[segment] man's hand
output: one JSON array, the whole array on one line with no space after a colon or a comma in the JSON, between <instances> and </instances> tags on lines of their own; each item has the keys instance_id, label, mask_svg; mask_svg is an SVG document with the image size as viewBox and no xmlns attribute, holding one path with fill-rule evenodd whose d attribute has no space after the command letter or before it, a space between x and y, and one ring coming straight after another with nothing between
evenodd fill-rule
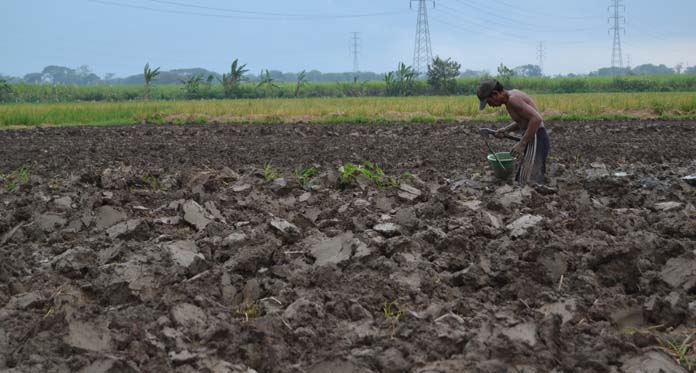
<instances>
[{"instance_id":1,"label":"man's hand","mask_svg":"<svg viewBox=\"0 0 696 373\"><path fill-rule=\"evenodd\" d=\"M501 128L497 130L496 131L494 134L495 137L501 139L503 139L505 136L507 132L505 128Z\"/></svg>"},{"instance_id":2,"label":"man's hand","mask_svg":"<svg viewBox=\"0 0 696 373\"><path fill-rule=\"evenodd\" d=\"M512 155L513 156L517 158L523 156L526 146L526 144L521 143L523 142L518 142L510 151Z\"/></svg>"}]
</instances>

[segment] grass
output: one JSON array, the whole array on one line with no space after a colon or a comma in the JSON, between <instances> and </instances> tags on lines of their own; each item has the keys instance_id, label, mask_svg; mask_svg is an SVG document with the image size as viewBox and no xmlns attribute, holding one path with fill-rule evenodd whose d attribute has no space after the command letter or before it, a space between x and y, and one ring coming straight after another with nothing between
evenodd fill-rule
<instances>
[{"instance_id":1,"label":"grass","mask_svg":"<svg viewBox=\"0 0 696 373\"><path fill-rule=\"evenodd\" d=\"M670 328L665 329L665 325L656 325L640 327L630 327L622 330L623 333L631 335L637 332L652 334L657 340L659 344L659 348L674 359L679 364L690 372L693 372L696 368L696 330L692 329L677 331Z\"/></svg>"},{"instance_id":2,"label":"grass","mask_svg":"<svg viewBox=\"0 0 696 373\"><path fill-rule=\"evenodd\" d=\"M160 190L160 187L158 177L150 174L145 174L142 178L143 182L148 186L150 190L156 191Z\"/></svg>"},{"instance_id":3,"label":"grass","mask_svg":"<svg viewBox=\"0 0 696 373\"><path fill-rule=\"evenodd\" d=\"M240 304L239 308L236 313L244 317L245 321L250 321L248 320L254 319L258 317L260 312L259 309L258 305L255 303L249 303L241 305Z\"/></svg>"},{"instance_id":4,"label":"grass","mask_svg":"<svg viewBox=\"0 0 696 373\"><path fill-rule=\"evenodd\" d=\"M375 123L414 122L421 123L467 121L508 121L508 116L504 108L490 108L483 111L478 111L478 101L474 95L460 96L381 97L368 97L328 98L209 100L133 102L84 102L41 104L0 104L0 127L50 125L95 125L153 123L305 123ZM533 95L546 121L612 120L637 118L696 119L696 93L678 92L663 93L609 93L547 94Z\"/></svg>"},{"instance_id":5,"label":"grass","mask_svg":"<svg viewBox=\"0 0 696 373\"><path fill-rule=\"evenodd\" d=\"M672 337L666 336L659 338L659 341L662 349L671 356L682 366L691 372L696 368L696 334L691 334L687 336Z\"/></svg>"},{"instance_id":6,"label":"grass","mask_svg":"<svg viewBox=\"0 0 696 373\"><path fill-rule=\"evenodd\" d=\"M21 184L28 184L30 180L30 172L28 167L24 166L16 170L15 170L8 174L0 173L0 182L3 186L6 192L11 193L17 190Z\"/></svg>"},{"instance_id":7,"label":"grass","mask_svg":"<svg viewBox=\"0 0 696 373\"><path fill-rule=\"evenodd\" d=\"M361 176L377 185L381 189L388 187L394 187L398 186L398 181L393 178L386 176L382 168L366 160L362 165L356 165L352 163L346 163L338 168L340 185L344 187L348 185L359 176Z\"/></svg>"},{"instance_id":8,"label":"grass","mask_svg":"<svg viewBox=\"0 0 696 373\"><path fill-rule=\"evenodd\" d=\"M21 167L20 169L16 171L17 175L18 178L25 184L27 184L29 181L29 169L26 167Z\"/></svg>"},{"instance_id":9,"label":"grass","mask_svg":"<svg viewBox=\"0 0 696 373\"><path fill-rule=\"evenodd\" d=\"M301 186L305 189L309 187L311 182L311 178L315 176L319 170L313 165L303 169L298 169L294 171L294 174Z\"/></svg>"},{"instance_id":10,"label":"grass","mask_svg":"<svg viewBox=\"0 0 696 373\"><path fill-rule=\"evenodd\" d=\"M385 317L390 323L392 328L391 333L391 337L393 340L396 327L400 319L404 313L404 308L398 305L397 300L390 302L385 301L382 310Z\"/></svg>"},{"instance_id":11,"label":"grass","mask_svg":"<svg viewBox=\"0 0 696 373\"><path fill-rule=\"evenodd\" d=\"M268 162L264 165L263 172L263 176L265 181L268 182L272 181L278 178L280 174L279 173L277 169L272 166L270 162Z\"/></svg>"}]
</instances>

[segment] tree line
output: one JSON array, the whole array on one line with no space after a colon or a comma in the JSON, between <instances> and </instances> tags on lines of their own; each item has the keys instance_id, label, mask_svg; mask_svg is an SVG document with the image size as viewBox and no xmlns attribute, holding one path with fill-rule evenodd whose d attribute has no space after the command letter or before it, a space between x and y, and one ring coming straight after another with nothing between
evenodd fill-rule
<instances>
[{"instance_id":1,"label":"tree line","mask_svg":"<svg viewBox=\"0 0 696 373\"><path fill-rule=\"evenodd\" d=\"M138 85L142 83L145 75L139 74L118 78L112 73L107 73L102 77L92 72L89 66L83 65L74 69L62 66L46 66L41 72L27 74L22 77L13 77L0 74L0 79L10 84L17 83L42 84L87 85ZM297 72L284 72L270 69L263 70L257 74L245 73L245 81L252 82L259 82L268 77L277 82L291 83L296 81L301 73L305 81L333 83L338 82L353 82L356 78L361 81L376 81L383 80L385 75L390 73L358 72L323 73L317 70ZM696 66L685 66L681 64L671 67L664 65L644 64L630 68L613 68L609 67L601 68L588 74L567 74L568 77L589 76L610 76L696 74ZM221 80L223 74L200 68L187 68L160 72L157 80L159 85L178 85L183 80L196 76L200 76L207 80L210 76L215 81ZM543 76L541 68L537 65L529 64L515 67L511 69L515 76L528 77L539 77ZM459 73L458 77L473 77L490 76L490 72L484 71L467 69Z\"/></svg>"},{"instance_id":2,"label":"tree line","mask_svg":"<svg viewBox=\"0 0 696 373\"><path fill-rule=\"evenodd\" d=\"M496 76L506 88L518 88L538 93L636 92L696 91L696 75L659 74L666 69L657 65L657 70L642 65L630 70L654 75L623 74L619 76L617 69L599 71L591 76L581 77L574 76L549 78L541 76L541 69L533 64L510 68L501 63L495 76L486 72L461 71L461 65L450 58L444 59L436 56L430 63L426 74L418 75L412 67L400 62L395 69L379 76L379 80L360 80L360 76L353 75L352 81L336 81L328 83L310 81L312 72L302 71L292 75L294 81L283 80L271 70L263 70L257 75L251 75L245 64L236 59L230 65L229 71L217 75L203 69L178 70L176 74L177 85L162 83L168 73L146 64L138 80L134 80L128 85L100 85L12 83L0 76L0 102L41 102L157 100L246 98L331 97L440 95L475 94L479 81ZM85 66L73 72L66 68L52 67L48 71L55 76L79 75L83 80L91 81L95 79Z\"/></svg>"}]
</instances>

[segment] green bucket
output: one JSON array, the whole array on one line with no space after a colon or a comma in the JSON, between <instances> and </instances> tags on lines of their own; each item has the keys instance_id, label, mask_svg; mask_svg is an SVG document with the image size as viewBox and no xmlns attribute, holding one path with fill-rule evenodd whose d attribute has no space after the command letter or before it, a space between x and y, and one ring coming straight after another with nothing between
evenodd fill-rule
<instances>
[{"instance_id":1,"label":"green bucket","mask_svg":"<svg viewBox=\"0 0 696 373\"><path fill-rule=\"evenodd\" d=\"M511 153L507 152L501 152L497 153L488 155L487 158L493 170L496 177L501 180L506 180L510 179L515 170L516 159L512 157Z\"/></svg>"}]
</instances>

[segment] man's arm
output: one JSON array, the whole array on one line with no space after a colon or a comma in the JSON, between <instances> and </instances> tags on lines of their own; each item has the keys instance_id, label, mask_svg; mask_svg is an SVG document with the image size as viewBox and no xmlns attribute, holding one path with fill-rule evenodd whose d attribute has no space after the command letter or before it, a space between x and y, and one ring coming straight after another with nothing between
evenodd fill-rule
<instances>
[{"instance_id":1,"label":"man's arm","mask_svg":"<svg viewBox=\"0 0 696 373\"><path fill-rule=\"evenodd\" d=\"M533 139L537 131L540 127L543 121L543 120L539 112L532 106L520 99L515 99L517 100L511 101L515 108L517 113L524 119L526 119L528 123L527 128L520 142L526 146L532 138Z\"/></svg>"},{"instance_id":2,"label":"man's arm","mask_svg":"<svg viewBox=\"0 0 696 373\"><path fill-rule=\"evenodd\" d=\"M505 132L511 132L519 130L520 127L518 123L517 122L513 122L508 125L509 126L504 127Z\"/></svg>"},{"instance_id":3,"label":"man's arm","mask_svg":"<svg viewBox=\"0 0 696 373\"><path fill-rule=\"evenodd\" d=\"M496 131L495 136L498 138L504 138L505 134L509 132L517 131L520 127L518 123L517 122L513 122L508 125L508 126L501 128Z\"/></svg>"},{"instance_id":4,"label":"man's arm","mask_svg":"<svg viewBox=\"0 0 696 373\"><path fill-rule=\"evenodd\" d=\"M509 101L514 107L516 112L522 119L527 120L527 128L521 140L511 150L512 156L522 156L529 141L534 138L535 134L542 124L543 120L539 112L532 106L528 104L522 99L517 99Z\"/></svg>"}]
</instances>

